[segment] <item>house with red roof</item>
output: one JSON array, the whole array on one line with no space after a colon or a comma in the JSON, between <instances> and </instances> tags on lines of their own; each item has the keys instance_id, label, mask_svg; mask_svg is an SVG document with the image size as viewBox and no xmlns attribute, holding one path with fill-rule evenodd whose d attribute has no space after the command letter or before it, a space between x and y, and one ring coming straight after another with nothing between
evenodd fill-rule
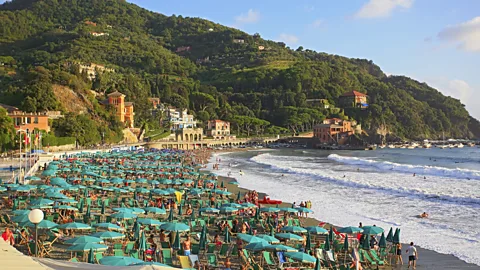
<instances>
[{"instance_id":1,"label":"house with red roof","mask_svg":"<svg viewBox=\"0 0 480 270\"><path fill-rule=\"evenodd\" d=\"M347 92L343 94L339 97L339 102L343 107L348 108L359 108L364 109L368 107L367 98L368 97L366 94L353 90L354 91Z\"/></svg>"}]
</instances>

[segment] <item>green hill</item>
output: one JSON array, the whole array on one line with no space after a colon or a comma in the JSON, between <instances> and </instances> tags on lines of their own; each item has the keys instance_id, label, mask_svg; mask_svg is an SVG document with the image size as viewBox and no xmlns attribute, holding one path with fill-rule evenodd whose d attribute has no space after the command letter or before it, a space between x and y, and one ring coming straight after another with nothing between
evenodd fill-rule
<instances>
[{"instance_id":1,"label":"green hill","mask_svg":"<svg viewBox=\"0 0 480 270\"><path fill-rule=\"evenodd\" d=\"M441 137L443 131L447 137L480 137L480 123L471 117L459 100L446 96L425 84L403 76L387 76L371 60L353 59L303 49L293 50L281 43L262 39L259 34L252 35L202 19L177 16L166 16L146 10L122 0L14 0L0 6L0 100L4 103L19 106L27 111L39 111L49 109L71 110L58 100L51 86L61 85L90 100L86 109L90 119L109 124L110 131L118 130L118 126L109 111L98 104L105 94L115 90L125 93L128 100L135 101L136 123L154 125L147 97L156 96L170 105L192 109L200 120L220 118L232 121L237 133L251 134L306 131L326 117L350 117L360 122L370 135L375 135L379 129L393 137L417 139ZM368 93L370 109L335 108L327 109L309 105L307 99L327 99L332 106L338 103L340 94L353 90ZM77 68L80 63L97 63L116 71L101 73L92 81ZM63 136L71 136L71 131L64 129ZM97 98L92 96L90 90L97 92ZM99 37L93 33L103 33Z\"/></svg>"}]
</instances>

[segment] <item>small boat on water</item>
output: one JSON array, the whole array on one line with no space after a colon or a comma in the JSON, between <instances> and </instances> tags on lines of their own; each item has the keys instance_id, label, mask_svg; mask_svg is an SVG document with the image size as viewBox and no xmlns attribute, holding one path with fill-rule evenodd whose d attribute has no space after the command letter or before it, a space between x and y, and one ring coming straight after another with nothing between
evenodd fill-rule
<instances>
[{"instance_id":1,"label":"small boat on water","mask_svg":"<svg viewBox=\"0 0 480 270\"><path fill-rule=\"evenodd\" d=\"M465 146L461 143L457 144L454 146L457 148L462 148Z\"/></svg>"},{"instance_id":2,"label":"small boat on water","mask_svg":"<svg viewBox=\"0 0 480 270\"><path fill-rule=\"evenodd\" d=\"M468 146L471 147L475 147L475 143L471 142L473 143L468 143Z\"/></svg>"},{"instance_id":3,"label":"small boat on water","mask_svg":"<svg viewBox=\"0 0 480 270\"><path fill-rule=\"evenodd\" d=\"M437 148L444 149L448 148L448 145L437 145Z\"/></svg>"},{"instance_id":4,"label":"small boat on water","mask_svg":"<svg viewBox=\"0 0 480 270\"><path fill-rule=\"evenodd\" d=\"M396 148L395 145L389 144L387 147L391 149Z\"/></svg>"},{"instance_id":5,"label":"small boat on water","mask_svg":"<svg viewBox=\"0 0 480 270\"><path fill-rule=\"evenodd\" d=\"M424 145L423 143L423 148L427 148L427 149L432 147L433 146L429 143L425 143Z\"/></svg>"}]
</instances>

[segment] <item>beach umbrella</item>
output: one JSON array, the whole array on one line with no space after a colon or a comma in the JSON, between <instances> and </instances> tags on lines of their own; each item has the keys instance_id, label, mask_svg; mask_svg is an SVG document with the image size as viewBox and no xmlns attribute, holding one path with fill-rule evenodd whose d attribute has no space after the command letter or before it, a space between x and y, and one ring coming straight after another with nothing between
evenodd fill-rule
<instances>
[{"instance_id":1,"label":"beach umbrella","mask_svg":"<svg viewBox=\"0 0 480 270\"><path fill-rule=\"evenodd\" d=\"M286 226L282 228L281 227L281 231L289 232L294 233L306 233L307 231L307 230L301 227L297 226Z\"/></svg>"},{"instance_id":2,"label":"beach umbrella","mask_svg":"<svg viewBox=\"0 0 480 270\"><path fill-rule=\"evenodd\" d=\"M221 188L224 188L224 181L222 181L221 184Z\"/></svg>"},{"instance_id":3,"label":"beach umbrella","mask_svg":"<svg viewBox=\"0 0 480 270\"><path fill-rule=\"evenodd\" d=\"M334 239L334 235L333 226L330 226L329 234L328 236L329 240L333 243Z\"/></svg>"},{"instance_id":4,"label":"beach umbrella","mask_svg":"<svg viewBox=\"0 0 480 270\"><path fill-rule=\"evenodd\" d=\"M56 174L56 171L52 170L46 170L42 172L42 176L52 176Z\"/></svg>"},{"instance_id":5,"label":"beach umbrella","mask_svg":"<svg viewBox=\"0 0 480 270\"><path fill-rule=\"evenodd\" d=\"M139 250L141 251L145 251L147 248L145 233L143 230L139 241Z\"/></svg>"},{"instance_id":6,"label":"beach umbrella","mask_svg":"<svg viewBox=\"0 0 480 270\"><path fill-rule=\"evenodd\" d=\"M274 236L277 238L288 240L290 240L303 241L303 237L300 236L292 233L278 233Z\"/></svg>"},{"instance_id":7,"label":"beach umbrella","mask_svg":"<svg viewBox=\"0 0 480 270\"><path fill-rule=\"evenodd\" d=\"M285 212L292 213L297 213L298 211L297 209L288 207L283 207L285 208L279 208L280 210Z\"/></svg>"},{"instance_id":8,"label":"beach umbrella","mask_svg":"<svg viewBox=\"0 0 480 270\"><path fill-rule=\"evenodd\" d=\"M321 265L320 260L317 256L316 260L314 270L321 270Z\"/></svg>"},{"instance_id":9,"label":"beach umbrella","mask_svg":"<svg viewBox=\"0 0 480 270\"><path fill-rule=\"evenodd\" d=\"M144 225L155 226L159 226L163 224L158 220L149 218L143 218L141 219L137 219L137 222Z\"/></svg>"},{"instance_id":10,"label":"beach umbrella","mask_svg":"<svg viewBox=\"0 0 480 270\"><path fill-rule=\"evenodd\" d=\"M267 241L263 240L261 241L255 242L249 243L249 244L245 246L245 249L253 251L260 251L265 250L266 247L270 245Z\"/></svg>"},{"instance_id":11,"label":"beach umbrella","mask_svg":"<svg viewBox=\"0 0 480 270\"><path fill-rule=\"evenodd\" d=\"M7 191L8 189L6 187L0 186L0 191L3 192Z\"/></svg>"},{"instance_id":12,"label":"beach umbrella","mask_svg":"<svg viewBox=\"0 0 480 270\"><path fill-rule=\"evenodd\" d=\"M228 226L225 227L225 232L224 241L225 243L229 243L231 242L231 238L230 233Z\"/></svg>"},{"instance_id":13,"label":"beach umbrella","mask_svg":"<svg viewBox=\"0 0 480 270\"><path fill-rule=\"evenodd\" d=\"M382 233L379 243L379 247L382 248L386 248L387 246L386 238L384 233L382 231Z\"/></svg>"},{"instance_id":14,"label":"beach umbrella","mask_svg":"<svg viewBox=\"0 0 480 270\"><path fill-rule=\"evenodd\" d=\"M110 230L114 230L121 231L125 230L125 229L115 224L111 223L97 223L99 224L94 224L91 226L95 227L102 228Z\"/></svg>"},{"instance_id":15,"label":"beach umbrella","mask_svg":"<svg viewBox=\"0 0 480 270\"><path fill-rule=\"evenodd\" d=\"M226 204L222 204L221 207L228 207L240 209L246 208L243 205L235 203L224 203Z\"/></svg>"},{"instance_id":16,"label":"beach umbrella","mask_svg":"<svg viewBox=\"0 0 480 270\"><path fill-rule=\"evenodd\" d=\"M34 200L33 200L29 203L32 205L50 205L54 204L54 201L48 199L42 198Z\"/></svg>"},{"instance_id":17,"label":"beach umbrella","mask_svg":"<svg viewBox=\"0 0 480 270\"><path fill-rule=\"evenodd\" d=\"M161 225L160 228L166 231L171 231L180 232L189 231L190 229L191 228L187 225L183 223L172 222L168 222Z\"/></svg>"},{"instance_id":18,"label":"beach umbrella","mask_svg":"<svg viewBox=\"0 0 480 270\"><path fill-rule=\"evenodd\" d=\"M94 264L95 263L94 256L94 252L93 248L91 248L88 255L88 259L87 262L91 264Z\"/></svg>"},{"instance_id":19,"label":"beach umbrella","mask_svg":"<svg viewBox=\"0 0 480 270\"><path fill-rule=\"evenodd\" d=\"M281 241L276 238L272 236L264 234L259 234L261 235L256 235L256 237L258 237L266 241L271 244L276 244L281 243L279 242Z\"/></svg>"},{"instance_id":20,"label":"beach umbrella","mask_svg":"<svg viewBox=\"0 0 480 270\"><path fill-rule=\"evenodd\" d=\"M321 227L315 226L310 226L305 228L309 233L317 235L328 234L328 230L325 229Z\"/></svg>"},{"instance_id":21,"label":"beach umbrella","mask_svg":"<svg viewBox=\"0 0 480 270\"><path fill-rule=\"evenodd\" d=\"M171 208L169 213L168 220L168 221L172 222L174 219L174 217L173 208Z\"/></svg>"},{"instance_id":22,"label":"beach umbrella","mask_svg":"<svg viewBox=\"0 0 480 270\"><path fill-rule=\"evenodd\" d=\"M175 233L175 237L172 247L175 250L180 250L181 248L180 237L181 237L179 233Z\"/></svg>"},{"instance_id":23,"label":"beach umbrella","mask_svg":"<svg viewBox=\"0 0 480 270\"><path fill-rule=\"evenodd\" d=\"M133 227L134 234L134 238L138 240L139 239L141 235L140 234L140 225L136 220Z\"/></svg>"},{"instance_id":24,"label":"beach umbrella","mask_svg":"<svg viewBox=\"0 0 480 270\"><path fill-rule=\"evenodd\" d=\"M30 210L24 209L26 210L16 210L12 212L15 216L26 215L27 215L32 211Z\"/></svg>"},{"instance_id":25,"label":"beach umbrella","mask_svg":"<svg viewBox=\"0 0 480 270\"><path fill-rule=\"evenodd\" d=\"M235 207L222 207L219 209L221 214L233 214L239 211L239 209Z\"/></svg>"},{"instance_id":26,"label":"beach umbrella","mask_svg":"<svg viewBox=\"0 0 480 270\"><path fill-rule=\"evenodd\" d=\"M400 243L400 228L397 228L395 231L395 233L393 237L393 243L397 244Z\"/></svg>"},{"instance_id":27,"label":"beach umbrella","mask_svg":"<svg viewBox=\"0 0 480 270\"><path fill-rule=\"evenodd\" d=\"M86 236L81 236L69 239L64 241L67 244L73 245L89 243L103 243L104 241L100 238L95 236L91 236L85 235Z\"/></svg>"},{"instance_id":28,"label":"beach umbrella","mask_svg":"<svg viewBox=\"0 0 480 270\"><path fill-rule=\"evenodd\" d=\"M261 238L252 235L240 233L238 235L237 233L237 238L239 238L243 241L247 242L248 243L258 242L261 241L266 241Z\"/></svg>"},{"instance_id":29,"label":"beach umbrella","mask_svg":"<svg viewBox=\"0 0 480 270\"><path fill-rule=\"evenodd\" d=\"M83 213L84 207L84 198L81 198L80 201L78 208L79 209L79 213Z\"/></svg>"},{"instance_id":30,"label":"beach umbrella","mask_svg":"<svg viewBox=\"0 0 480 270\"><path fill-rule=\"evenodd\" d=\"M344 240L344 242L343 249L347 252L349 248L348 236L347 234Z\"/></svg>"},{"instance_id":31,"label":"beach umbrella","mask_svg":"<svg viewBox=\"0 0 480 270\"><path fill-rule=\"evenodd\" d=\"M269 245L271 246L267 246L265 249L269 251L282 252L297 252L298 250L292 247L284 245Z\"/></svg>"},{"instance_id":32,"label":"beach umbrella","mask_svg":"<svg viewBox=\"0 0 480 270\"><path fill-rule=\"evenodd\" d=\"M325 241L324 248L325 251L329 251L331 248L330 242L330 238L328 236Z\"/></svg>"},{"instance_id":33,"label":"beach umbrella","mask_svg":"<svg viewBox=\"0 0 480 270\"><path fill-rule=\"evenodd\" d=\"M234 181L230 181L229 184L233 185L237 185L238 187L239 183L240 182Z\"/></svg>"},{"instance_id":34,"label":"beach umbrella","mask_svg":"<svg viewBox=\"0 0 480 270\"><path fill-rule=\"evenodd\" d=\"M96 237L103 239L121 239L125 238L125 235L122 234L117 232L104 231L102 232L98 232L91 235L91 236Z\"/></svg>"},{"instance_id":35,"label":"beach umbrella","mask_svg":"<svg viewBox=\"0 0 480 270\"><path fill-rule=\"evenodd\" d=\"M386 240L386 241L391 242L393 242L393 228L391 227L387 235Z\"/></svg>"},{"instance_id":36,"label":"beach umbrella","mask_svg":"<svg viewBox=\"0 0 480 270\"><path fill-rule=\"evenodd\" d=\"M203 213L212 214L219 213L220 211L219 209L207 207L208 208L202 208L198 211L201 213Z\"/></svg>"},{"instance_id":37,"label":"beach umbrella","mask_svg":"<svg viewBox=\"0 0 480 270\"><path fill-rule=\"evenodd\" d=\"M117 219L123 219L127 220L129 219L133 219L137 217L135 214L128 212L117 212L119 213L112 214L111 217Z\"/></svg>"},{"instance_id":38,"label":"beach umbrella","mask_svg":"<svg viewBox=\"0 0 480 270\"><path fill-rule=\"evenodd\" d=\"M67 248L66 250L69 251L87 251L91 249L92 249L96 251L107 250L108 248L108 246L96 243L83 243L81 244L77 244Z\"/></svg>"},{"instance_id":39,"label":"beach umbrella","mask_svg":"<svg viewBox=\"0 0 480 270\"><path fill-rule=\"evenodd\" d=\"M190 216L190 221L194 221L196 219L195 216L194 212L193 210Z\"/></svg>"},{"instance_id":40,"label":"beach umbrella","mask_svg":"<svg viewBox=\"0 0 480 270\"><path fill-rule=\"evenodd\" d=\"M48 220L44 220L39 223L38 222L37 228L40 229L51 229L59 226L55 223ZM35 225L29 221L28 222L24 224L24 226L33 227L35 227Z\"/></svg>"},{"instance_id":41,"label":"beach umbrella","mask_svg":"<svg viewBox=\"0 0 480 270\"><path fill-rule=\"evenodd\" d=\"M178 214L179 216L183 215L182 206L182 204L179 204L178 209Z\"/></svg>"},{"instance_id":42,"label":"beach umbrella","mask_svg":"<svg viewBox=\"0 0 480 270\"><path fill-rule=\"evenodd\" d=\"M55 209L65 210L74 211L78 211L78 209L72 206L68 205L60 205L52 207Z\"/></svg>"},{"instance_id":43,"label":"beach umbrella","mask_svg":"<svg viewBox=\"0 0 480 270\"><path fill-rule=\"evenodd\" d=\"M164 264L152 261L146 262L141 261L143 262L141 263L137 263L130 265L133 266L157 266L164 267L161 269L166 268L174 268L174 267ZM151 268L154 269L158 269L156 268Z\"/></svg>"},{"instance_id":44,"label":"beach umbrella","mask_svg":"<svg viewBox=\"0 0 480 270\"><path fill-rule=\"evenodd\" d=\"M314 212L310 209L302 207L297 207L296 210L297 208L298 212L307 213L312 213Z\"/></svg>"},{"instance_id":45,"label":"beach umbrella","mask_svg":"<svg viewBox=\"0 0 480 270\"><path fill-rule=\"evenodd\" d=\"M143 263L143 261L142 260L131 257L115 256L107 256L99 260L100 265L119 266L130 266L136 264Z\"/></svg>"},{"instance_id":46,"label":"beach umbrella","mask_svg":"<svg viewBox=\"0 0 480 270\"><path fill-rule=\"evenodd\" d=\"M253 235L253 226L249 226L249 229L248 234Z\"/></svg>"},{"instance_id":47,"label":"beach umbrella","mask_svg":"<svg viewBox=\"0 0 480 270\"><path fill-rule=\"evenodd\" d=\"M268 207L263 207L258 210L261 212L268 212L270 213L275 212L279 212L280 210L280 208Z\"/></svg>"},{"instance_id":48,"label":"beach umbrella","mask_svg":"<svg viewBox=\"0 0 480 270\"><path fill-rule=\"evenodd\" d=\"M101 211L101 215L104 215L105 213L105 203L106 205L105 199L103 202L102 200Z\"/></svg>"},{"instance_id":49,"label":"beach umbrella","mask_svg":"<svg viewBox=\"0 0 480 270\"><path fill-rule=\"evenodd\" d=\"M257 208L258 206L254 204L246 202L246 203L239 204L244 208Z\"/></svg>"},{"instance_id":50,"label":"beach umbrella","mask_svg":"<svg viewBox=\"0 0 480 270\"><path fill-rule=\"evenodd\" d=\"M87 223L89 222L91 214L91 205L89 204L87 204L87 208L86 212L84 216L84 222Z\"/></svg>"},{"instance_id":51,"label":"beach umbrella","mask_svg":"<svg viewBox=\"0 0 480 270\"><path fill-rule=\"evenodd\" d=\"M382 228L374 226L364 226L362 227L363 231L363 234L374 235L378 235L385 231Z\"/></svg>"},{"instance_id":52,"label":"beach umbrella","mask_svg":"<svg viewBox=\"0 0 480 270\"><path fill-rule=\"evenodd\" d=\"M339 229L338 232L348 234L352 234L359 233L363 232L363 229L361 228L349 226L350 227L344 227Z\"/></svg>"},{"instance_id":53,"label":"beach umbrella","mask_svg":"<svg viewBox=\"0 0 480 270\"><path fill-rule=\"evenodd\" d=\"M285 257L290 258L293 260L298 261L304 263L314 263L316 262L316 258L312 256L302 252L285 252L284 255Z\"/></svg>"},{"instance_id":54,"label":"beach umbrella","mask_svg":"<svg viewBox=\"0 0 480 270\"><path fill-rule=\"evenodd\" d=\"M311 248L311 237L310 233L307 232L306 243L305 249L308 250L312 249Z\"/></svg>"},{"instance_id":55,"label":"beach umbrella","mask_svg":"<svg viewBox=\"0 0 480 270\"><path fill-rule=\"evenodd\" d=\"M202 229L202 231L200 237L199 243L199 247L201 250L205 250L206 248L206 240L207 242L206 235L206 226L204 225Z\"/></svg>"},{"instance_id":56,"label":"beach umbrella","mask_svg":"<svg viewBox=\"0 0 480 270\"><path fill-rule=\"evenodd\" d=\"M91 225L90 227L88 224L73 222L69 223L66 223L59 226L60 229L65 229L80 230L84 230L91 229Z\"/></svg>"},{"instance_id":57,"label":"beach umbrella","mask_svg":"<svg viewBox=\"0 0 480 270\"><path fill-rule=\"evenodd\" d=\"M237 196L237 201L240 201L241 197L241 193L242 192L238 191Z\"/></svg>"},{"instance_id":58,"label":"beach umbrella","mask_svg":"<svg viewBox=\"0 0 480 270\"><path fill-rule=\"evenodd\" d=\"M28 214L25 214L21 215L17 215L11 218L11 221L17 223L24 223L29 221Z\"/></svg>"}]
</instances>

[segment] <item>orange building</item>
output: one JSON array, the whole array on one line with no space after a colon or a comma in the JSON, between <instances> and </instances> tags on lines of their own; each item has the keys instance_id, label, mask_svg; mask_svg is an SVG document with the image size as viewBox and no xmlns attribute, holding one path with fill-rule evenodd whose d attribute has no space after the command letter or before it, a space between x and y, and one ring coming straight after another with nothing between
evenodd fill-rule
<instances>
[{"instance_id":1,"label":"orange building","mask_svg":"<svg viewBox=\"0 0 480 270\"><path fill-rule=\"evenodd\" d=\"M206 135L209 136L216 138L224 138L230 136L230 123L226 121L220 120L210 120L207 122L207 126Z\"/></svg>"},{"instance_id":2,"label":"orange building","mask_svg":"<svg viewBox=\"0 0 480 270\"><path fill-rule=\"evenodd\" d=\"M354 134L354 131L352 127L352 123L350 121L344 120L337 118L332 118L330 119L325 119L322 124L317 125L313 127L314 133L314 138L318 138L321 143L332 144L343 144L350 136Z\"/></svg>"},{"instance_id":3,"label":"orange building","mask_svg":"<svg viewBox=\"0 0 480 270\"><path fill-rule=\"evenodd\" d=\"M348 108L350 107L361 108L363 109L368 107L367 99L367 95L363 93L356 91L351 91L341 95L339 99L341 105Z\"/></svg>"},{"instance_id":4,"label":"orange building","mask_svg":"<svg viewBox=\"0 0 480 270\"><path fill-rule=\"evenodd\" d=\"M16 107L11 106L3 104L0 104L0 106L7 110L7 115L13 119L14 125L16 130L25 130L32 131L36 129L40 130L44 130L48 132L50 131L49 120L48 122L49 116L45 113L28 113L22 111Z\"/></svg>"},{"instance_id":5,"label":"orange building","mask_svg":"<svg viewBox=\"0 0 480 270\"><path fill-rule=\"evenodd\" d=\"M160 98L148 98L149 101L152 105L154 109L157 109L161 103L160 100Z\"/></svg>"},{"instance_id":6,"label":"orange building","mask_svg":"<svg viewBox=\"0 0 480 270\"><path fill-rule=\"evenodd\" d=\"M131 102L125 102L125 95L117 91L116 91L107 95L108 99L107 100L107 104L114 106L116 110L116 115L122 123L126 123L126 127L131 128L135 127L134 126L134 112L133 103Z\"/></svg>"}]
</instances>

